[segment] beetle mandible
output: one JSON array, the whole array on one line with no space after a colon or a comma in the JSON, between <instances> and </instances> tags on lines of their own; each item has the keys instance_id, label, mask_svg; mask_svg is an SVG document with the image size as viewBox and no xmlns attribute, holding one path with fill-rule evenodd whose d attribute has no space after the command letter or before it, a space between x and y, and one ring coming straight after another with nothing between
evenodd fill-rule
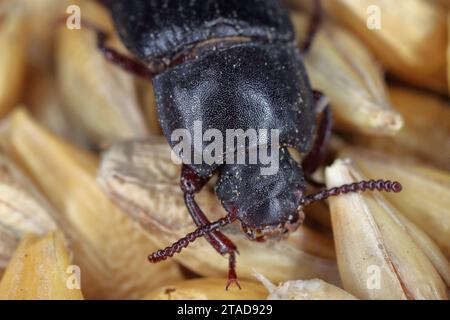
<instances>
[{"instance_id":1,"label":"beetle mandible","mask_svg":"<svg viewBox=\"0 0 450 320\"><path fill-rule=\"evenodd\" d=\"M156 263L174 255L199 237L204 237L220 255L228 255L229 261L227 289L232 282L238 284L235 270L237 249L230 239L221 232L221 228L238 220L249 239L257 241L279 238L296 229L304 220L303 206L342 193L370 190L401 191L401 183L381 180L368 180L327 190L306 196L306 182L324 160L325 148L331 134L332 117L329 105L321 111L318 107L322 101L322 93L312 90L301 58L310 47L321 20L320 1L316 0L307 38L300 51L297 46L294 32L287 10L279 0L98 0L109 10L120 38L137 60L132 59L107 46L108 34L92 25L85 24L97 31L98 46L106 59L134 74L152 80L155 91L159 121L165 136L172 148L171 134L175 129L184 128L192 132L195 121L201 121L205 129L214 128L223 133L229 128L247 129L274 128L280 131L280 143L267 148L279 148L279 171L273 175L261 176L260 171L262 164L203 163L182 165L180 184L187 209L198 228L172 245L149 255L149 261ZM215 188L216 194L227 212L225 217L211 223L195 201L195 196L216 172L219 178ZM288 147L295 149L303 155L302 161L299 165L288 152ZM223 157L237 149L223 151ZM316 117L320 112L320 120L317 125Z\"/></svg>"}]
</instances>

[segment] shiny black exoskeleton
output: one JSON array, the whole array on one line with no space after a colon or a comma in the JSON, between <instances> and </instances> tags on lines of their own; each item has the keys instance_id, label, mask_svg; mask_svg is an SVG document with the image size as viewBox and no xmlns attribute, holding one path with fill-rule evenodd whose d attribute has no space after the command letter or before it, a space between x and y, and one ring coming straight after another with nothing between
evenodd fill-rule
<instances>
[{"instance_id":1,"label":"shiny black exoskeleton","mask_svg":"<svg viewBox=\"0 0 450 320\"><path fill-rule=\"evenodd\" d=\"M124 44L139 59L133 60L106 46L107 34L97 29L99 47L109 60L138 75L152 80L156 96L158 115L163 132L172 148L178 143L170 138L176 129L185 128L194 136L194 121L201 121L203 131L214 129L226 136L226 129L275 129L279 131L279 144L267 147L279 150L279 169L275 174L261 175L262 164L232 164L224 160L232 153L236 153L238 146L221 150L222 160L212 164L204 162L194 164L184 163L181 176L181 185L187 207L199 229L171 246L149 256L150 261L157 262L173 255L200 236L204 236L220 254L229 254L229 282L236 282L235 265L236 246L218 229L238 219L249 238L260 241L281 236L296 228L303 220L302 206L311 201L320 199L305 195L306 180L319 165L323 157L325 144L330 135L331 119L329 108L325 108L319 127L316 123L317 105L321 95L311 89L287 10L280 0L101 0L111 13L117 31ZM211 224L196 203L193 195L200 191L214 173L219 173L215 192L229 214L224 218ZM311 23L310 32L303 48L306 53L320 20L320 10L316 10ZM297 163L288 151L288 147L295 149L303 156L302 164ZM259 143L245 147L257 149L263 147ZM201 141L203 149L210 143ZM316 9L320 9L318 0ZM328 195L322 192L322 198Z\"/></svg>"},{"instance_id":2,"label":"shiny black exoskeleton","mask_svg":"<svg viewBox=\"0 0 450 320\"><path fill-rule=\"evenodd\" d=\"M303 154L307 153L311 147L316 126L315 102L295 39L294 32L286 9L279 0L195 0L191 1L169 0L154 0L136 1L115 0L108 3L117 30L125 45L144 63L160 66L166 64L166 69L152 78L156 95L159 120L165 136L173 147L177 141L171 141L171 135L177 128L187 128L194 136L194 120L202 121L203 129L214 128L225 134L227 129L280 129L280 144L283 149L281 153L283 164L277 174L261 178L257 165L198 164L189 166L199 177L208 178L218 170L220 177L217 187L217 194L227 207L234 206L244 227L250 230L262 229L288 222L288 217L295 221L301 198L291 199L294 190L290 190L289 185L296 189L305 189L302 169L291 158L285 147L293 147ZM267 190L268 186L277 193L269 192L262 196L260 190ZM180 56L183 62L172 65Z\"/></svg>"}]
</instances>

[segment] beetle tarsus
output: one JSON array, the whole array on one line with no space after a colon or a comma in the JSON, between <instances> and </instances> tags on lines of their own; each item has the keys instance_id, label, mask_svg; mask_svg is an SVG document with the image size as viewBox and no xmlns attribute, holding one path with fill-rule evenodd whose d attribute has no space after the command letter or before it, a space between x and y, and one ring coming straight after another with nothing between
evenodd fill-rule
<instances>
[{"instance_id":1,"label":"beetle tarsus","mask_svg":"<svg viewBox=\"0 0 450 320\"><path fill-rule=\"evenodd\" d=\"M236 255L237 251L235 252L231 252L229 255L229 261L228 280L226 286L226 290L228 290L231 285L234 284L241 290L242 289L237 279L236 270L235 271L236 265Z\"/></svg>"},{"instance_id":2,"label":"beetle tarsus","mask_svg":"<svg viewBox=\"0 0 450 320\"><path fill-rule=\"evenodd\" d=\"M312 147L302 162L302 167L305 175L308 181L313 180L314 184L321 185L311 178L312 174L324 163L326 155L326 150L331 137L333 121L332 120L332 112L328 102L322 112L320 112L320 106L322 102L324 96L321 92L314 90L314 96L316 103L316 109L322 114L321 117L320 124L317 130L316 136Z\"/></svg>"}]
</instances>

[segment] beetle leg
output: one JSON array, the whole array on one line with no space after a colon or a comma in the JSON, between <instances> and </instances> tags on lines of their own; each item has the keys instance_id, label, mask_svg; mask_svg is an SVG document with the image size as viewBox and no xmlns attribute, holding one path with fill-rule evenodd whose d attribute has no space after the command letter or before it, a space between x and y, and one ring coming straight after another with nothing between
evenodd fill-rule
<instances>
[{"instance_id":1,"label":"beetle leg","mask_svg":"<svg viewBox=\"0 0 450 320\"><path fill-rule=\"evenodd\" d=\"M148 256L149 261L153 263L157 263L166 259L173 256L174 254L179 253L182 249L187 247L190 243L194 242L198 238L203 237L207 234L212 232L217 231L221 228L234 222L237 218L236 214L230 213L228 215L215 221L197 228L196 230L186 235L182 238L178 240L171 245L163 249L158 250L154 252Z\"/></svg>"},{"instance_id":2,"label":"beetle leg","mask_svg":"<svg viewBox=\"0 0 450 320\"><path fill-rule=\"evenodd\" d=\"M126 71L135 75L141 77L151 80L157 75L162 72L161 68L153 68L149 65L144 64L127 56L112 48L108 47L106 43L108 39L109 35L107 32L96 26L88 21L84 20L82 22L82 27L86 28L95 32L97 37L97 46L107 61L108 61L118 66Z\"/></svg>"},{"instance_id":3,"label":"beetle leg","mask_svg":"<svg viewBox=\"0 0 450 320\"><path fill-rule=\"evenodd\" d=\"M184 195L185 202L189 212L197 227L202 227L211 223L197 204L194 197L194 194L200 192L209 179L200 177L186 165L182 165L182 172L180 182ZM205 238L213 247L216 251L222 255L229 254L229 267L227 289L232 283L236 283L239 288L240 288L237 278L235 269L236 261L236 254L238 251L236 247L231 240L222 233L216 230L205 234Z\"/></svg>"},{"instance_id":4,"label":"beetle leg","mask_svg":"<svg viewBox=\"0 0 450 320\"><path fill-rule=\"evenodd\" d=\"M314 0L314 6L312 15L308 31L308 33L305 40L302 45L301 48L302 53L304 54L308 53L311 47L315 37L319 29L322 22L323 13L320 0Z\"/></svg>"},{"instance_id":5,"label":"beetle leg","mask_svg":"<svg viewBox=\"0 0 450 320\"><path fill-rule=\"evenodd\" d=\"M218 231L214 231L205 235L206 240L212 245L217 252L223 255L228 254L237 250L234 244L224 235ZM193 195L188 193L185 193L184 197L186 205L191 216L197 226L200 227L204 225L209 224L210 222L199 207L196 202Z\"/></svg>"},{"instance_id":6,"label":"beetle leg","mask_svg":"<svg viewBox=\"0 0 450 320\"><path fill-rule=\"evenodd\" d=\"M306 156L302 161L302 165L306 178L314 184L318 184L311 179L312 174L316 171L319 166L325 161L326 151L328 143L331 137L332 127L332 112L328 102L324 106L323 101L324 95L318 91L314 91L314 96L316 101L316 105L317 111L321 114L321 118L319 126L316 135L313 146Z\"/></svg>"},{"instance_id":7,"label":"beetle leg","mask_svg":"<svg viewBox=\"0 0 450 320\"><path fill-rule=\"evenodd\" d=\"M103 6L107 6L107 0L94 0L94 2L98 2L97 3Z\"/></svg>"}]
</instances>

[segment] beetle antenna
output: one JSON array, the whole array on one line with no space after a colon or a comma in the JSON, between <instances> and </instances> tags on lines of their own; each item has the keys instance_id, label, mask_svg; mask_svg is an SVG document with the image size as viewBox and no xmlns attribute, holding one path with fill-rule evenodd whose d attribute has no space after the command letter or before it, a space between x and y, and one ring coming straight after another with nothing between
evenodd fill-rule
<instances>
[{"instance_id":1,"label":"beetle antenna","mask_svg":"<svg viewBox=\"0 0 450 320\"><path fill-rule=\"evenodd\" d=\"M302 202L302 205L307 205L318 201L327 199L328 197L357 192L358 191L374 190L399 193L402 189L402 185L397 181L383 180L368 180L344 185L326 190L321 191L317 193L306 196Z\"/></svg>"},{"instance_id":2,"label":"beetle antenna","mask_svg":"<svg viewBox=\"0 0 450 320\"><path fill-rule=\"evenodd\" d=\"M149 255L148 258L151 263L156 263L164 260L170 257L179 252L193 242L198 238L203 236L211 232L216 231L225 226L234 222L238 217L234 214L231 213L226 216L216 221L202 226L197 228L194 232L189 233L185 236L174 243L170 246L163 249L157 251Z\"/></svg>"}]
</instances>

